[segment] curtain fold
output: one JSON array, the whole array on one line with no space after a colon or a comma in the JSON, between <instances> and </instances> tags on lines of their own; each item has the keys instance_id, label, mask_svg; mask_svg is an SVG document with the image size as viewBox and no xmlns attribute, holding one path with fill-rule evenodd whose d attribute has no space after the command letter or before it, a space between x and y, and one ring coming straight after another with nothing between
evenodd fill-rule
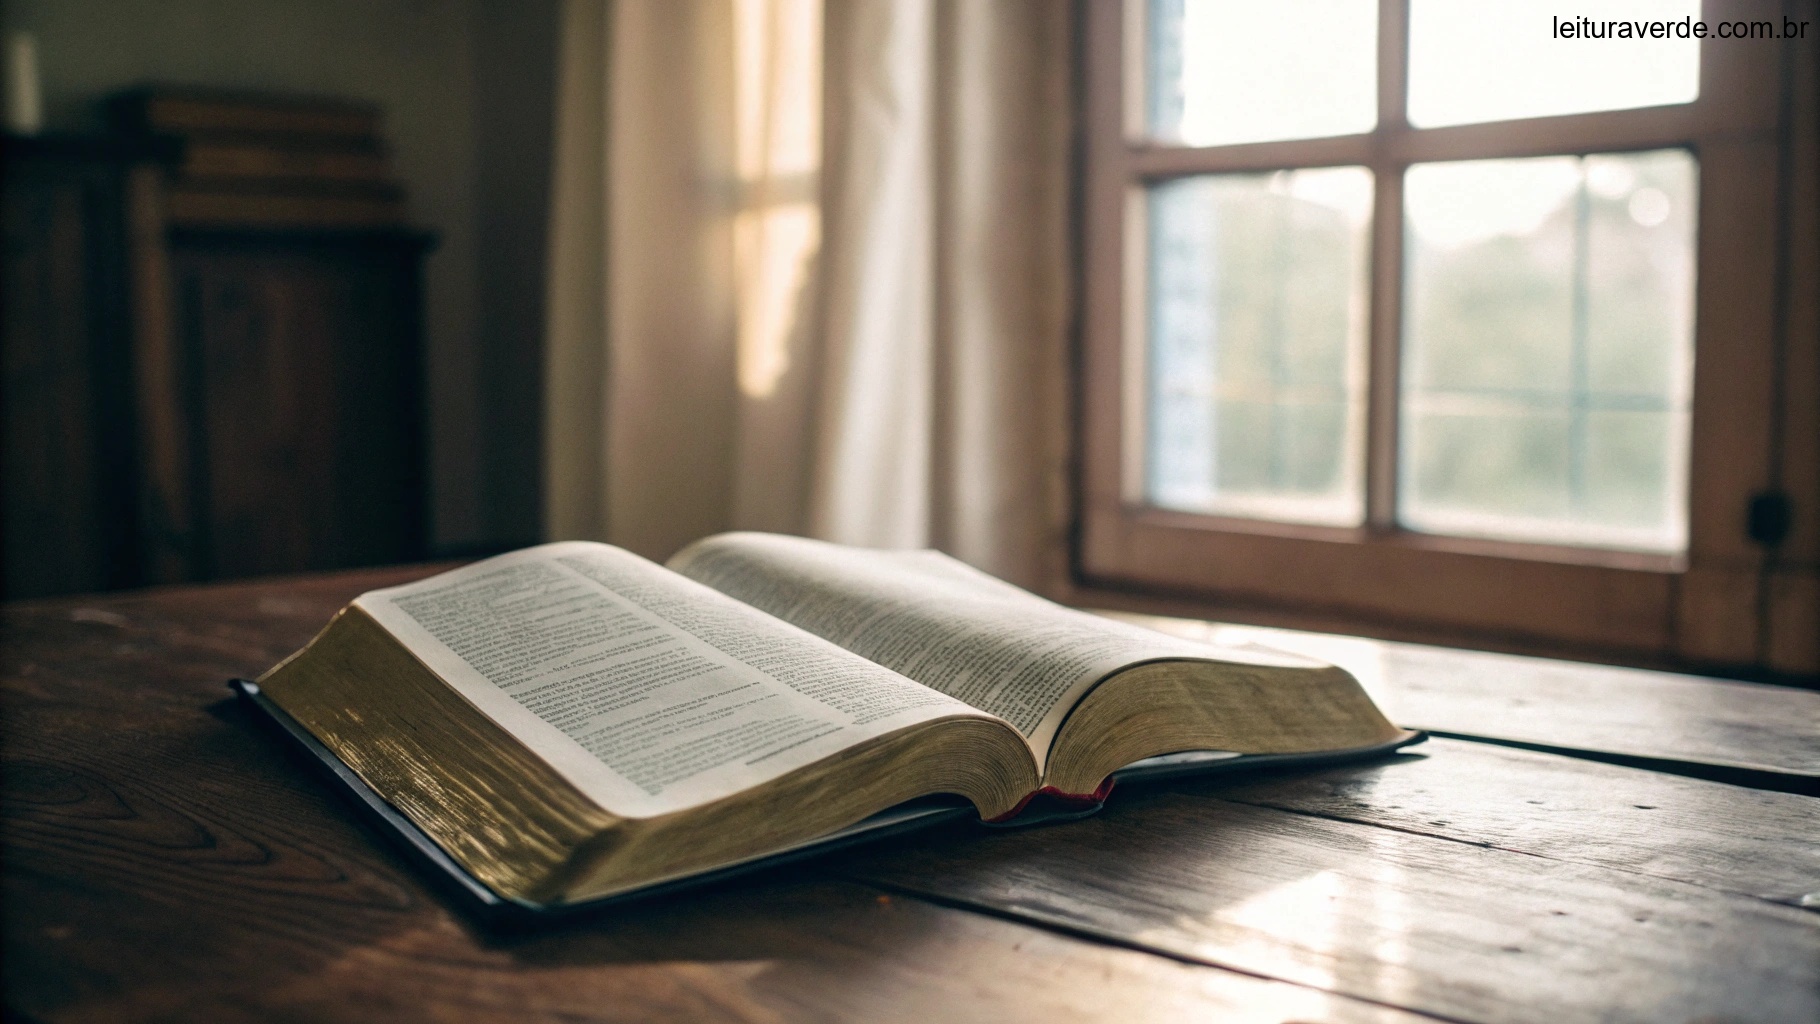
<instances>
[{"instance_id":1,"label":"curtain fold","mask_svg":"<svg viewBox=\"0 0 1820 1024\"><path fill-rule=\"evenodd\" d=\"M549 536L601 538L659 559L697 536L732 528L768 529L882 547L935 546L1016 582L1041 588L1063 571L1067 457L1069 5L1035 0L740 0L572 0L565 14L553 207L546 455Z\"/></svg>"},{"instance_id":2,"label":"curtain fold","mask_svg":"<svg viewBox=\"0 0 1820 1024\"><path fill-rule=\"evenodd\" d=\"M557 83L554 114L546 309L543 439L545 534L554 537L581 537L600 529L604 521L606 338L606 139L606 6L602 3L566 2L559 23Z\"/></svg>"}]
</instances>

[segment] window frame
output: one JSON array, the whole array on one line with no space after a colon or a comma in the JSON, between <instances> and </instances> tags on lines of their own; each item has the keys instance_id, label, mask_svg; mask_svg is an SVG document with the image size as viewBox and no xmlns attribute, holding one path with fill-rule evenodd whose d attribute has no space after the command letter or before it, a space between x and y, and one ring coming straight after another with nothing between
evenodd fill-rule
<instances>
[{"instance_id":1,"label":"window frame","mask_svg":"<svg viewBox=\"0 0 1820 1024\"><path fill-rule=\"evenodd\" d=\"M1378 34L1378 126L1363 135L1205 147L1158 144L1141 138L1144 0L1082 0L1080 462L1072 600L1111 594L1151 595L1240 618L1371 631L1375 624L1412 638L1644 663L1746 667L1768 663L1766 574L1774 558L1744 528L1750 498L1773 487L1784 429L1775 422L1780 337L1786 337L1786 276L1787 243L1777 229L1790 214L1776 184L1784 178L1787 43L1702 41L1699 99L1690 104L1420 129L1405 120L1408 0L1380 0ZM1396 526L1396 460L1403 259L1403 173L1410 164L1435 161L1637 151L1688 148L1698 160L1693 395L1689 445L1687 550L1673 555L1422 534ZM1340 528L1203 515L1148 507L1142 502L1144 270L1127 249L1143 252L1143 186L1187 174L1267 171L1338 165L1361 165L1373 173L1375 196L1370 242L1364 525ZM1800 18L1806 6L1746 0L1706 0L1704 20ZM1814 590L1811 565L1797 590Z\"/></svg>"}]
</instances>

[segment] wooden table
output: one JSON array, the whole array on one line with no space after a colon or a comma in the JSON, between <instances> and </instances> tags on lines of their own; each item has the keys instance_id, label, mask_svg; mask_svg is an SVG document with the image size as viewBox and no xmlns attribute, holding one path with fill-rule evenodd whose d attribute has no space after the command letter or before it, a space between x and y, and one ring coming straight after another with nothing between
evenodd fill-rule
<instances>
[{"instance_id":1,"label":"wooden table","mask_svg":"<svg viewBox=\"0 0 1820 1024\"><path fill-rule=\"evenodd\" d=\"M224 679L256 673L299 646L355 593L426 574L420 567L13 605L4 610L5 1000L8 1020L863 1020L1784 1021L1820 1021L1820 912L1820 847L1820 693L1293 634L1271 636L1352 664L1397 718L1450 734L1408 754L1368 766L1122 790L1101 816L1064 825L990 834L962 827L776 871L540 934L487 935L450 910L396 854L226 698ZM1222 627L1157 620L1162 628L1201 633Z\"/></svg>"}]
</instances>

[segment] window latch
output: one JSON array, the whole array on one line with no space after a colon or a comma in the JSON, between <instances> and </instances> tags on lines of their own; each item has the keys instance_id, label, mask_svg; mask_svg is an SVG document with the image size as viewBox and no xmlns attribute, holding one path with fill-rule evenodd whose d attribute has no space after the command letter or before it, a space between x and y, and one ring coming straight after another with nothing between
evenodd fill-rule
<instances>
[{"instance_id":1,"label":"window latch","mask_svg":"<svg viewBox=\"0 0 1820 1024\"><path fill-rule=\"evenodd\" d=\"M1791 528L1793 516L1792 501L1784 491L1764 491L1753 495L1749 501L1747 513L1747 533L1751 540L1764 547L1776 547L1785 540Z\"/></svg>"}]
</instances>

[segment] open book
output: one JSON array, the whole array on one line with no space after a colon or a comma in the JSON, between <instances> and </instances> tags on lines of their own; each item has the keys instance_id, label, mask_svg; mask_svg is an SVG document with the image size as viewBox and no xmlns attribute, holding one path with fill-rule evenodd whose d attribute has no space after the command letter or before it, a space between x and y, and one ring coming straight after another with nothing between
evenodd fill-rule
<instances>
[{"instance_id":1,"label":"open book","mask_svg":"<svg viewBox=\"0 0 1820 1024\"><path fill-rule=\"evenodd\" d=\"M805 847L914 799L942 793L964 798L985 821L1013 820L1033 798L1091 806L1105 796L1114 772L1145 759L1191 751L1281 754L1389 749L1414 737L1389 722L1345 671L1286 653L1198 644L1052 604L938 553L861 550L793 537L744 533L709 537L678 554L666 568L607 545L574 541L530 548L356 599L308 646L258 679L258 690L469 875L502 898L527 907L557 907L601 899Z\"/></svg>"}]
</instances>

